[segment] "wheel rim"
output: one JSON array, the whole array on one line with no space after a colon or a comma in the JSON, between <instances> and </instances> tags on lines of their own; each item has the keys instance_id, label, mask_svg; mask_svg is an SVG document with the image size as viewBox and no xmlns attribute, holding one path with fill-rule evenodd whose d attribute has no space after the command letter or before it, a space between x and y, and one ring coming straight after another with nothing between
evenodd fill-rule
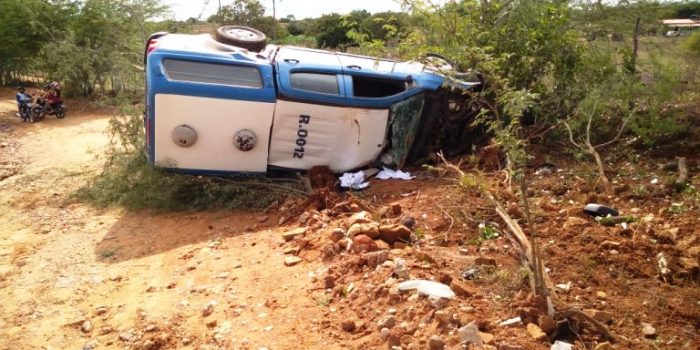
<instances>
[{"instance_id":1,"label":"wheel rim","mask_svg":"<svg viewBox=\"0 0 700 350\"><path fill-rule=\"evenodd\" d=\"M244 40L251 40L256 38L257 34L254 32L250 30L241 28L233 28L227 30L226 33L231 36L237 39Z\"/></svg>"}]
</instances>

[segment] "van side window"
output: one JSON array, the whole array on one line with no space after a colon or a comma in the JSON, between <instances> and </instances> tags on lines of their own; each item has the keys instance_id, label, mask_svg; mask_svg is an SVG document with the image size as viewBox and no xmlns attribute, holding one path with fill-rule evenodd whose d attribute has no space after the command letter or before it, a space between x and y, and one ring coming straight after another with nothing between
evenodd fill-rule
<instances>
[{"instance_id":1,"label":"van side window","mask_svg":"<svg viewBox=\"0 0 700 350\"><path fill-rule=\"evenodd\" d=\"M309 73L305 72L298 72L290 74L290 80L292 88L301 90L328 94L339 95L339 89L336 75L332 74Z\"/></svg>"},{"instance_id":2,"label":"van side window","mask_svg":"<svg viewBox=\"0 0 700 350\"><path fill-rule=\"evenodd\" d=\"M261 75L258 69L254 67L213 63L186 61L182 60L166 59L163 63L168 79L179 81L203 83L252 88L262 88L263 84Z\"/></svg>"},{"instance_id":3,"label":"van side window","mask_svg":"<svg viewBox=\"0 0 700 350\"><path fill-rule=\"evenodd\" d=\"M352 76L353 86L353 92L354 96L359 97L378 98L392 96L400 93L406 90L406 85L404 81L400 80L386 79L374 78L359 76Z\"/></svg>"}]
</instances>

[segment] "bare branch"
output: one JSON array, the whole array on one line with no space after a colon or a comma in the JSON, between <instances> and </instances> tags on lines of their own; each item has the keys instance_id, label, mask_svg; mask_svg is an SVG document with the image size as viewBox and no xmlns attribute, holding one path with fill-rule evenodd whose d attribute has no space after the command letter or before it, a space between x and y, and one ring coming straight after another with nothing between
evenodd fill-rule
<instances>
[{"instance_id":1,"label":"bare branch","mask_svg":"<svg viewBox=\"0 0 700 350\"><path fill-rule=\"evenodd\" d=\"M572 144L578 148L582 150L586 149L585 148L581 146L581 145L574 141L573 133L571 128L569 124L565 121L563 123L567 130L569 135L569 139Z\"/></svg>"},{"instance_id":2,"label":"bare branch","mask_svg":"<svg viewBox=\"0 0 700 350\"><path fill-rule=\"evenodd\" d=\"M562 312L562 315L566 318L573 317L571 316L577 317L583 320L587 321L592 324L597 331L606 339L612 341L616 340L613 335L605 325L582 311L577 309L572 308Z\"/></svg>"},{"instance_id":3,"label":"bare branch","mask_svg":"<svg viewBox=\"0 0 700 350\"><path fill-rule=\"evenodd\" d=\"M597 145L592 147L595 148L601 148L609 145L616 142L619 139L623 132L627 124L631 117L632 112L630 112L630 114L623 122L616 136L611 140L602 144Z\"/></svg>"},{"instance_id":4,"label":"bare branch","mask_svg":"<svg viewBox=\"0 0 700 350\"><path fill-rule=\"evenodd\" d=\"M592 147L590 141L590 132L592 121L596 111L598 101L596 100L594 104L593 109L591 113L588 118L588 121L586 131L586 136L585 140L588 147Z\"/></svg>"}]
</instances>

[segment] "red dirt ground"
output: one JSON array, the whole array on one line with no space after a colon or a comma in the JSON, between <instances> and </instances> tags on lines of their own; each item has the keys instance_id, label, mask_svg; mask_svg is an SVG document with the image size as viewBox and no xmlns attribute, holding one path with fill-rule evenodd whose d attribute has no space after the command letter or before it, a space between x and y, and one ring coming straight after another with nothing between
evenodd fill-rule
<instances>
[{"instance_id":1,"label":"red dirt ground","mask_svg":"<svg viewBox=\"0 0 700 350\"><path fill-rule=\"evenodd\" d=\"M524 325L498 326L503 319L539 316L529 295L526 272L520 267L518 251L506 237L505 227L484 198L457 185L450 175L409 168L418 178L411 181L379 181L351 198L375 211L374 220L383 224L414 218L413 242L388 248L384 254L344 252L329 239L334 228L347 228L347 217L362 209L352 204L332 210L300 207L303 199L290 199L262 213L219 211L160 214L96 208L72 200L70 195L101 169L107 137L104 132L111 111L69 101L69 116L63 120L49 119L35 125L23 124L13 114L12 90L0 90L0 299L0 349L375 349L399 345L404 349L427 349L430 337L439 336L449 349L461 349L457 329L474 321L488 344L483 349L550 349L552 339L534 340ZM595 193L595 171L589 164L572 162L565 154L552 155L555 171L537 176L531 168L529 196L535 223L533 228L549 278L554 285L571 283L568 291L556 291L557 304L610 313L608 326L617 341L607 348L601 336L586 325L557 335L578 349L697 349L700 344L700 291L697 265L700 257L700 192L697 177L688 191L678 194L664 187L677 173L663 169L667 159L629 152L625 158L611 159L608 168L617 193L609 196ZM410 278L431 279L449 284L459 295L448 301L435 302L411 292L397 294L395 267L403 260ZM608 204L640 220L627 228L601 226L580 210L591 201ZM489 186L516 219L522 217L515 198L502 182L502 173L488 173ZM281 235L297 227L308 227L306 234L286 242ZM671 273L660 277L657 256L663 252ZM395 313L388 340L382 338L381 329L390 313ZM480 223L485 223L501 236L484 238ZM691 175L700 171L697 154L689 159ZM657 334L645 338L642 323L652 324ZM292 254L303 260L290 268L283 263ZM462 272L476 268L476 279L462 280ZM203 310L209 302L215 302L211 315L205 316ZM444 315L453 315L447 325L437 320ZM352 322L356 329L349 333L341 326ZM385 208L400 205L400 215ZM278 225L279 217L289 218L286 224ZM348 199L342 193L333 203Z\"/></svg>"}]
</instances>

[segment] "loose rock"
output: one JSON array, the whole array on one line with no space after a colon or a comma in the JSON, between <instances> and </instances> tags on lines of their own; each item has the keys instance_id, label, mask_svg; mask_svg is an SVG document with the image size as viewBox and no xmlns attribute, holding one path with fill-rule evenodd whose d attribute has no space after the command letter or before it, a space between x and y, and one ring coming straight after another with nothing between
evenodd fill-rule
<instances>
[{"instance_id":1,"label":"loose rock","mask_svg":"<svg viewBox=\"0 0 700 350\"><path fill-rule=\"evenodd\" d=\"M157 348L157 344L154 341L150 340L145 340L141 348L143 350L152 350Z\"/></svg>"},{"instance_id":2,"label":"loose rock","mask_svg":"<svg viewBox=\"0 0 700 350\"><path fill-rule=\"evenodd\" d=\"M90 320L86 320L81 326L81 331L85 333L90 333L92 330L92 324Z\"/></svg>"},{"instance_id":3,"label":"loose rock","mask_svg":"<svg viewBox=\"0 0 700 350\"><path fill-rule=\"evenodd\" d=\"M356 223L349 228L347 233L348 237L352 238L358 235L364 235L368 236L373 239L375 239L380 235L379 226L377 223Z\"/></svg>"},{"instance_id":4,"label":"loose rock","mask_svg":"<svg viewBox=\"0 0 700 350\"><path fill-rule=\"evenodd\" d=\"M296 256L286 256L284 260L284 265L290 267L295 265L301 262L302 260L302 259Z\"/></svg>"},{"instance_id":5,"label":"loose rock","mask_svg":"<svg viewBox=\"0 0 700 350\"><path fill-rule=\"evenodd\" d=\"M374 241L376 245L378 250L390 250L391 248L391 246L387 243L384 241L379 239Z\"/></svg>"},{"instance_id":6,"label":"loose rock","mask_svg":"<svg viewBox=\"0 0 700 350\"><path fill-rule=\"evenodd\" d=\"M380 321L380 328L386 328L390 329L394 327L396 323L394 316L389 316L384 319L385 320Z\"/></svg>"},{"instance_id":7,"label":"loose rock","mask_svg":"<svg viewBox=\"0 0 700 350\"><path fill-rule=\"evenodd\" d=\"M453 280L450 284L451 289L452 289L457 296L464 297L470 297L476 294L477 290L475 287L464 282L457 280Z\"/></svg>"},{"instance_id":8,"label":"loose rock","mask_svg":"<svg viewBox=\"0 0 700 350\"><path fill-rule=\"evenodd\" d=\"M368 223L372 222L372 216L369 212L363 211L361 211L354 214L349 218L347 220L347 226L349 227L357 223Z\"/></svg>"},{"instance_id":9,"label":"loose rock","mask_svg":"<svg viewBox=\"0 0 700 350\"><path fill-rule=\"evenodd\" d=\"M330 240L336 243L338 242L345 237L345 231L341 228L335 228L330 231L329 236Z\"/></svg>"},{"instance_id":10,"label":"loose rock","mask_svg":"<svg viewBox=\"0 0 700 350\"><path fill-rule=\"evenodd\" d=\"M434 313L434 317L438 320L439 324L444 325L451 323L452 319L453 316L451 311L447 310L439 310Z\"/></svg>"},{"instance_id":11,"label":"loose rock","mask_svg":"<svg viewBox=\"0 0 700 350\"><path fill-rule=\"evenodd\" d=\"M282 236L285 241L289 241L293 239L298 236L304 235L306 233L307 229L308 228L302 227L289 231L284 233L283 232Z\"/></svg>"},{"instance_id":12,"label":"loose rock","mask_svg":"<svg viewBox=\"0 0 700 350\"><path fill-rule=\"evenodd\" d=\"M445 347L445 342L439 336L435 335L434 335L432 336L431 336L428 343L429 345L429 349L432 350L443 350Z\"/></svg>"},{"instance_id":13,"label":"loose rock","mask_svg":"<svg viewBox=\"0 0 700 350\"><path fill-rule=\"evenodd\" d=\"M602 342L604 343L597 344L594 349L595 350L613 350L613 347L610 342Z\"/></svg>"},{"instance_id":14,"label":"loose rock","mask_svg":"<svg viewBox=\"0 0 700 350\"><path fill-rule=\"evenodd\" d=\"M478 345L482 345L483 343L481 336L480 336L478 328L473 322L469 324L462 327L458 329L458 334L460 342L470 344Z\"/></svg>"},{"instance_id":15,"label":"loose rock","mask_svg":"<svg viewBox=\"0 0 700 350\"><path fill-rule=\"evenodd\" d=\"M342 322L341 327L344 331L352 333L353 332L356 330L356 324L354 320L346 320Z\"/></svg>"},{"instance_id":16,"label":"loose rock","mask_svg":"<svg viewBox=\"0 0 700 350\"><path fill-rule=\"evenodd\" d=\"M538 341L541 340L545 339L547 336L540 327L530 322L527 326L527 330L531 337Z\"/></svg>"},{"instance_id":17,"label":"loose rock","mask_svg":"<svg viewBox=\"0 0 700 350\"><path fill-rule=\"evenodd\" d=\"M479 332L479 335L482 340L483 343L486 344L492 344L495 338L493 334L483 332Z\"/></svg>"},{"instance_id":18,"label":"loose rock","mask_svg":"<svg viewBox=\"0 0 700 350\"><path fill-rule=\"evenodd\" d=\"M384 341L385 341L389 338L390 332L391 331L387 328L382 328L380 331L380 338Z\"/></svg>"},{"instance_id":19,"label":"loose rock","mask_svg":"<svg viewBox=\"0 0 700 350\"><path fill-rule=\"evenodd\" d=\"M621 244L619 242L611 241L603 241L600 246L604 249L619 249Z\"/></svg>"},{"instance_id":20,"label":"loose rock","mask_svg":"<svg viewBox=\"0 0 700 350\"><path fill-rule=\"evenodd\" d=\"M383 225L379 227L379 238L390 244L401 241L410 241L411 230L407 226L399 224L394 224L390 225Z\"/></svg>"},{"instance_id":21,"label":"loose rock","mask_svg":"<svg viewBox=\"0 0 700 350\"><path fill-rule=\"evenodd\" d=\"M130 332L124 332L119 335L119 339L122 341L127 342L132 342L135 338L135 336Z\"/></svg>"},{"instance_id":22,"label":"loose rock","mask_svg":"<svg viewBox=\"0 0 700 350\"><path fill-rule=\"evenodd\" d=\"M585 225L589 223L590 222L586 220L578 217L568 217L566 221L563 226L564 229L568 228Z\"/></svg>"},{"instance_id":23,"label":"loose rock","mask_svg":"<svg viewBox=\"0 0 700 350\"><path fill-rule=\"evenodd\" d=\"M207 317L213 313L215 304L214 302L210 302L206 304L202 310L202 315L203 317Z\"/></svg>"},{"instance_id":24,"label":"loose rock","mask_svg":"<svg viewBox=\"0 0 700 350\"><path fill-rule=\"evenodd\" d=\"M373 239L366 235L358 235L353 237L353 250L357 253L365 252L369 252L377 250L377 246Z\"/></svg>"},{"instance_id":25,"label":"loose rock","mask_svg":"<svg viewBox=\"0 0 700 350\"><path fill-rule=\"evenodd\" d=\"M643 335L647 338L655 338L656 336L656 329L649 323L641 323L642 327L642 331Z\"/></svg>"},{"instance_id":26,"label":"loose rock","mask_svg":"<svg viewBox=\"0 0 700 350\"><path fill-rule=\"evenodd\" d=\"M92 340L88 342L82 347L82 350L93 350L97 348L98 346L98 342L94 340Z\"/></svg>"}]
</instances>

